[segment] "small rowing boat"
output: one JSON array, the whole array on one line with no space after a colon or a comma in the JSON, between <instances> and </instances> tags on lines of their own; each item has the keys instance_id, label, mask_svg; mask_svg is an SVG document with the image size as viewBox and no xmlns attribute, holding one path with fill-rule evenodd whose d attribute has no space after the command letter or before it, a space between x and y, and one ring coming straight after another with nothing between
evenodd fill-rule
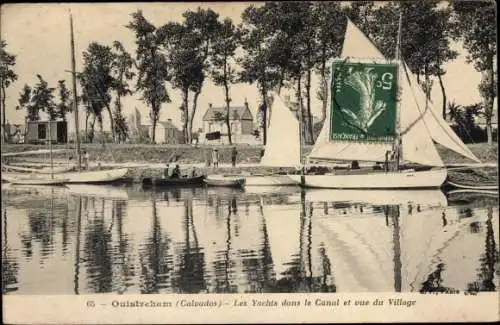
<instances>
[{"instance_id":1,"label":"small rowing boat","mask_svg":"<svg viewBox=\"0 0 500 325\"><path fill-rule=\"evenodd\" d=\"M219 175L212 175L207 177L204 181L206 185L210 186L225 187L244 187L245 185L245 178L237 177L230 177Z\"/></svg>"},{"instance_id":2,"label":"small rowing boat","mask_svg":"<svg viewBox=\"0 0 500 325\"><path fill-rule=\"evenodd\" d=\"M169 178L153 177L147 177L142 180L142 187L171 187L194 186L199 186L203 185L203 183L205 176L201 175L203 176L187 177L174 178L168 177Z\"/></svg>"}]
</instances>

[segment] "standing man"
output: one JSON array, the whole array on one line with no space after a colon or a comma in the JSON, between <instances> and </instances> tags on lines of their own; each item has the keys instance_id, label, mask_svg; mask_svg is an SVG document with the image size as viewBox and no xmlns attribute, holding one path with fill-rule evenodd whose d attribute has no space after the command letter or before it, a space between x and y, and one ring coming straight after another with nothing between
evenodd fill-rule
<instances>
[{"instance_id":1,"label":"standing man","mask_svg":"<svg viewBox=\"0 0 500 325\"><path fill-rule=\"evenodd\" d=\"M233 146L232 151L231 158L232 162L232 166L235 167L236 163L237 154L238 154L237 150L235 146Z\"/></svg>"},{"instance_id":2,"label":"standing man","mask_svg":"<svg viewBox=\"0 0 500 325\"><path fill-rule=\"evenodd\" d=\"M85 170L89 170L89 158L90 158L88 153L87 152L87 151L82 152L84 153L83 157L83 161L85 168Z\"/></svg>"},{"instance_id":3,"label":"standing man","mask_svg":"<svg viewBox=\"0 0 500 325\"><path fill-rule=\"evenodd\" d=\"M218 168L219 156L219 154L218 149L214 149L212 153L212 163L215 168Z\"/></svg>"}]
</instances>

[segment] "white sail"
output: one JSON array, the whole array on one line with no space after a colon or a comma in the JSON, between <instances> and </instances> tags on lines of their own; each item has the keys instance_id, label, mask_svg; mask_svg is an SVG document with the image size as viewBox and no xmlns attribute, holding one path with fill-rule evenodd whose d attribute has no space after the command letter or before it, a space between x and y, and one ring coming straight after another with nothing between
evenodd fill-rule
<instances>
[{"instance_id":1,"label":"white sail","mask_svg":"<svg viewBox=\"0 0 500 325\"><path fill-rule=\"evenodd\" d=\"M451 150L452 150L461 155L477 162L481 162L471 151L455 133L442 117L433 104L431 100L426 101L426 97L422 89L418 83L415 76L404 62L404 64L402 73L406 76L404 79L408 79L412 91L413 101L421 108L425 109L426 105L429 108L424 116L424 120L427 127L433 140Z\"/></svg>"},{"instance_id":2,"label":"white sail","mask_svg":"<svg viewBox=\"0 0 500 325\"><path fill-rule=\"evenodd\" d=\"M404 62L402 60L400 64L399 83L401 90L399 106L400 116L399 121L402 134L402 153L404 161L433 166L444 166L442 161L433 142L433 140L462 155L478 162L480 162L467 147L456 135L442 118L434 110L429 100L426 104L425 95ZM309 157L313 159L376 161L384 161L386 152L392 150L392 143L361 143L341 141L333 141L329 139L331 116L329 109L324 125ZM367 37L348 19L346 33L342 53L342 59L354 58L356 62L387 60ZM361 60L355 58L359 54L370 59Z\"/></svg>"},{"instance_id":3,"label":"white sail","mask_svg":"<svg viewBox=\"0 0 500 325\"><path fill-rule=\"evenodd\" d=\"M266 166L292 167L301 165L300 154L300 144L299 123L293 112L287 107L281 99L278 94L273 94L274 99L272 105L272 112L269 125L264 155L261 160L261 165Z\"/></svg>"},{"instance_id":4,"label":"white sail","mask_svg":"<svg viewBox=\"0 0 500 325\"><path fill-rule=\"evenodd\" d=\"M399 105L400 115L400 129L402 141L402 158L406 161L431 166L443 166L443 163L431 138L430 131L426 125L424 117L430 109L427 106L427 111L416 103L412 94L412 90L409 81L401 67L399 75L400 79L399 82L401 94Z\"/></svg>"},{"instance_id":5,"label":"white sail","mask_svg":"<svg viewBox=\"0 0 500 325\"><path fill-rule=\"evenodd\" d=\"M392 144L384 143L377 143L369 144L365 143L345 142L331 141L329 137L331 118L331 111L327 110L325 122L321 131L309 156L309 159L345 160L378 161L384 161L386 152L392 150ZM357 62L360 54L369 59L363 61L375 61L386 60L382 54L360 30L348 19L346 31L342 51L341 58L345 59L354 58Z\"/></svg>"}]
</instances>

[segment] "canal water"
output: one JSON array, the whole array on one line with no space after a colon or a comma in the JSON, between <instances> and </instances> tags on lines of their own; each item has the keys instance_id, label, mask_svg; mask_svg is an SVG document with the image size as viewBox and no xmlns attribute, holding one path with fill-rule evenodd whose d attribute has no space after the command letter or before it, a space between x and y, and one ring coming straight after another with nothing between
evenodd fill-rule
<instances>
[{"instance_id":1,"label":"canal water","mask_svg":"<svg viewBox=\"0 0 500 325\"><path fill-rule=\"evenodd\" d=\"M346 292L430 292L499 291L499 215L497 195L467 194L446 194L438 190L398 192L303 190L295 188L260 188L240 190L198 188L145 191L136 188L100 186L52 187L5 187L2 183L2 294L11 294L172 293Z\"/></svg>"}]
</instances>

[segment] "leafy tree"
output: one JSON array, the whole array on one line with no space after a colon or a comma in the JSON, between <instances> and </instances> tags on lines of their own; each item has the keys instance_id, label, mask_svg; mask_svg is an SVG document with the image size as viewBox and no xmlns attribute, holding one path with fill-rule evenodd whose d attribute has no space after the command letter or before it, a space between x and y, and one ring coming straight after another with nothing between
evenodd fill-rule
<instances>
[{"instance_id":1,"label":"leafy tree","mask_svg":"<svg viewBox=\"0 0 500 325\"><path fill-rule=\"evenodd\" d=\"M388 2L382 6L377 7L365 2L365 4L353 2L347 12L349 16L372 40L387 58L394 58L398 34L398 25L400 13L402 18L401 42L400 46L401 54L411 70L415 74L425 93L429 97L433 85L432 76L437 76L443 96L442 114L445 119L446 113L447 99L442 77L446 73L443 68L444 63L457 57L457 51L451 50L449 39L453 30L450 20L451 10L447 7L442 5L440 1L434 0L424 1ZM420 80L422 75L425 80Z\"/></svg>"},{"instance_id":2,"label":"leafy tree","mask_svg":"<svg viewBox=\"0 0 500 325\"><path fill-rule=\"evenodd\" d=\"M189 99L189 93L192 92L196 93L202 86L205 77L203 72L204 68L203 60L198 49L200 41L197 35L192 34L190 30L184 25L179 23L170 23L161 27L159 34L162 35L163 42L163 46L168 53L168 59L170 74L170 81L174 89L179 89L181 92L182 103L179 108L181 112L181 117L183 128L184 141L189 144L189 118L190 114Z\"/></svg>"},{"instance_id":3,"label":"leafy tree","mask_svg":"<svg viewBox=\"0 0 500 325\"><path fill-rule=\"evenodd\" d=\"M26 110L26 121L38 121L39 119L39 111L34 109L34 108L31 104L31 96L32 90L30 86L26 84L25 84L21 92L20 92L18 101L19 105L17 107L16 105L16 110Z\"/></svg>"},{"instance_id":4,"label":"leafy tree","mask_svg":"<svg viewBox=\"0 0 500 325\"><path fill-rule=\"evenodd\" d=\"M466 143L473 143L479 141L484 141L486 137L485 132L475 123L475 118L483 115L482 113L483 109L481 104L479 103L467 106L461 106L451 102L448 106L448 110L450 114L450 119L452 123L452 127L456 134Z\"/></svg>"},{"instance_id":5,"label":"leafy tree","mask_svg":"<svg viewBox=\"0 0 500 325\"><path fill-rule=\"evenodd\" d=\"M142 99L151 107L150 112L150 116L153 123L152 132L152 142L155 143L155 135L156 127L162 104L167 103L171 101L164 83L168 80L168 70L167 61L164 53L160 50L161 40L161 35L156 27L147 20L143 15L141 10L131 14L132 20L126 27L135 32L136 40L136 58L138 73L138 77L136 89L142 93Z\"/></svg>"},{"instance_id":6,"label":"leafy tree","mask_svg":"<svg viewBox=\"0 0 500 325\"><path fill-rule=\"evenodd\" d=\"M121 97L132 94L127 82L132 79L136 74L131 70L134 64L134 61L132 57L118 40L113 43L114 52L113 69L113 75L115 80L114 89L116 91L115 108L114 112L115 132L117 136L117 140L120 142L124 142L128 136L128 128L122 110Z\"/></svg>"},{"instance_id":7,"label":"leafy tree","mask_svg":"<svg viewBox=\"0 0 500 325\"><path fill-rule=\"evenodd\" d=\"M218 14L210 9L203 9L199 8L195 11L186 11L183 15L184 19L182 23L169 23L163 26L158 31L164 47L168 53L168 58L170 69L172 87L181 90L183 115L183 129L186 142L191 142L193 122L197 107L198 98L202 91L204 81L209 70L209 60L211 53L212 45L219 29ZM189 92L193 93L192 107L189 107Z\"/></svg>"},{"instance_id":8,"label":"leafy tree","mask_svg":"<svg viewBox=\"0 0 500 325\"><path fill-rule=\"evenodd\" d=\"M226 106L226 113L224 117L228 132L229 144L232 144L230 117L230 104L231 100L230 93L230 87L236 80L237 75L233 64L232 63L239 40L239 33L236 29L231 19L227 18L220 24L220 29L214 41L212 57L212 77L216 85L224 87L224 91Z\"/></svg>"},{"instance_id":9,"label":"leafy tree","mask_svg":"<svg viewBox=\"0 0 500 325\"><path fill-rule=\"evenodd\" d=\"M72 111L72 103L70 99L71 91L66 87L65 80L59 80L58 83L58 99L59 103L56 106L57 116L63 119L63 121L66 121L66 115L67 113Z\"/></svg>"},{"instance_id":10,"label":"leafy tree","mask_svg":"<svg viewBox=\"0 0 500 325\"><path fill-rule=\"evenodd\" d=\"M92 42L83 54L84 63L83 64L83 79L87 93L88 99L99 124L102 136L103 135L102 112L105 108L108 113L110 121L110 127L113 140L116 138L115 133L114 120L110 105L111 99L111 91L115 85L115 80L111 74L114 57L110 47L100 44L96 42Z\"/></svg>"},{"instance_id":11,"label":"leafy tree","mask_svg":"<svg viewBox=\"0 0 500 325\"><path fill-rule=\"evenodd\" d=\"M78 74L78 79L81 86L81 101L85 104L86 110L86 124L85 131L86 137L88 142L92 143L95 135L95 122L98 121L102 133L102 115L103 105L99 103L99 98L96 93L95 87L88 81L88 76L84 73L80 73L82 74ZM89 123L89 117L92 117L92 119Z\"/></svg>"},{"instance_id":12,"label":"leafy tree","mask_svg":"<svg viewBox=\"0 0 500 325\"><path fill-rule=\"evenodd\" d=\"M488 145L493 143L491 122L493 111L494 98L497 96L496 86L495 69L496 48L497 44L496 37L496 9L493 1L452 1L451 3L455 20L455 36L459 38L463 43L464 48L468 51L467 61L473 63L476 70L484 74L483 80L480 86L480 91L485 101L485 109L484 113L486 121L486 128L488 140Z\"/></svg>"},{"instance_id":13,"label":"leafy tree","mask_svg":"<svg viewBox=\"0 0 500 325\"><path fill-rule=\"evenodd\" d=\"M328 80L330 76L329 68L326 64L330 58L340 56L340 53L345 31L346 22L343 10L337 2L313 2L313 19L316 29L317 46L316 69L320 76L321 80L321 84L318 93L318 98L322 103L322 113L320 123L324 123L328 105ZM354 2L350 5L356 7L359 2Z\"/></svg>"},{"instance_id":14,"label":"leafy tree","mask_svg":"<svg viewBox=\"0 0 500 325\"><path fill-rule=\"evenodd\" d=\"M39 81L32 90L31 95L31 105L33 110L38 112L42 111L47 113L50 120L55 120L58 115L56 110L56 106L54 100L54 94L55 88L49 87L47 82L43 79L41 75L37 74L37 77Z\"/></svg>"},{"instance_id":15,"label":"leafy tree","mask_svg":"<svg viewBox=\"0 0 500 325\"><path fill-rule=\"evenodd\" d=\"M242 24L241 28L242 34L241 42L245 55L239 58L238 62L242 69L239 75L239 80L243 82L247 82L251 84L256 83L261 97L261 104L259 107L259 114L261 118L263 130L263 143L266 144L267 140L267 118L269 105L268 94L275 87L279 88L283 83L284 72L276 62L271 54L276 51L271 48L269 44L272 37L273 27L268 24L270 16L265 7L258 7L250 6L244 10L242 17ZM266 3L266 5L273 5L274 3ZM282 51L283 55L286 55L286 51Z\"/></svg>"},{"instance_id":16,"label":"leafy tree","mask_svg":"<svg viewBox=\"0 0 500 325\"><path fill-rule=\"evenodd\" d=\"M17 80L17 75L14 71L13 68L16 62L16 56L11 54L6 51L7 44L4 40L0 40L0 101L1 107L0 112L2 115L2 135L6 141L7 140L6 125L6 90L13 82Z\"/></svg>"}]
</instances>

